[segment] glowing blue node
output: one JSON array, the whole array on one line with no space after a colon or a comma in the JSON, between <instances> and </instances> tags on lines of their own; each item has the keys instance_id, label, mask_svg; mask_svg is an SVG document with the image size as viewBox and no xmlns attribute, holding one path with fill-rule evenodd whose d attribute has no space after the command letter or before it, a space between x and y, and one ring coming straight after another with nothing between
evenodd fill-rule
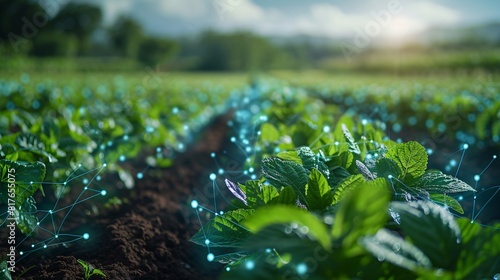
<instances>
[{"instance_id":1,"label":"glowing blue node","mask_svg":"<svg viewBox=\"0 0 500 280\"><path fill-rule=\"evenodd\" d=\"M178 149L181 150L185 149L184 148L184 144L183 143L179 143L178 145Z\"/></svg>"},{"instance_id":2,"label":"glowing blue node","mask_svg":"<svg viewBox=\"0 0 500 280\"><path fill-rule=\"evenodd\" d=\"M251 173L255 172L254 171L254 168L252 167L250 167L248 171Z\"/></svg>"},{"instance_id":3,"label":"glowing blue node","mask_svg":"<svg viewBox=\"0 0 500 280\"><path fill-rule=\"evenodd\" d=\"M433 151L430 147L428 150L427 148L427 153L428 155L432 155L433 153Z\"/></svg>"},{"instance_id":4,"label":"glowing blue node","mask_svg":"<svg viewBox=\"0 0 500 280\"><path fill-rule=\"evenodd\" d=\"M119 160L120 161L122 162L125 161L125 156L124 155L120 155Z\"/></svg>"},{"instance_id":5,"label":"glowing blue node","mask_svg":"<svg viewBox=\"0 0 500 280\"><path fill-rule=\"evenodd\" d=\"M297 265L296 270L299 275L305 274L307 271L307 266L303 263L301 263Z\"/></svg>"},{"instance_id":6,"label":"glowing blue node","mask_svg":"<svg viewBox=\"0 0 500 280\"><path fill-rule=\"evenodd\" d=\"M330 132L330 127L328 126L324 126L323 128L323 132L326 133Z\"/></svg>"},{"instance_id":7,"label":"glowing blue node","mask_svg":"<svg viewBox=\"0 0 500 280\"><path fill-rule=\"evenodd\" d=\"M223 213L224 215L224 211L223 211L218 212L222 215Z\"/></svg>"},{"instance_id":8,"label":"glowing blue node","mask_svg":"<svg viewBox=\"0 0 500 280\"><path fill-rule=\"evenodd\" d=\"M198 210L198 212L202 212L203 210L203 208L199 207Z\"/></svg>"},{"instance_id":9,"label":"glowing blue node","mask_svg":"<svg viewBox=\"0 0 500 280\"><path fill-rule=\"evenodd\" d=\"M211 173L209 177L210 179L210 180L214 181L216 178L217 177L215 173Z\"/></svg>"},{"instance_id":10,"label":"glowing blue node","mask_svg":"<svg viewBox=\"0 0 500 280\"><path fill-rule=\"evenodd\" d=\"M96 180L99 181L101 180L101 176L100 175L96 177Z\"/></svg>"},{"instance_id":11,"label":"glowing blue node","mask_svg":"<svg viewBox=\"0 0 500 280\"><path fill-rule=\"evenodd\" d=\"M463 150L464 148L465 150L469 148L469 145L468 144L464 144L463 146Z\"/></svg>"},{"instance_id":12,"label":"glowing blue node","mask_svg":"<svg viewBox=\"0 0 500 280\"><path fill-rule=\"evenodd\" d=\"M215 156L215 153L212 152L211 155L212 158L215 158L216 154Z\"/></svg>"},{"instance_id":13,"label":"glowing blue node","mask_svg":"<svg viewBox=\"0 0 500 280\"><path fill-rule=\"evenodd\" d=\"M256 180L257 178L257 177L254 173L252 176L251 174L251 178L252 180Z\"/></svg>"},{"instance_id":14,"label":"glowing blue node","mask_svg":"<svg viewBox=\"0 0 500 280\"><path fill-rule=\"evenodd\" d=\"M450 164L449 162L450 166L455 167L457 163L455 159L450 160Z\"/></svg>"},{"instance_id":15,"label":"glowing blue node","mask_svg":"<svg viewBox=\"0 0 500 280\"><path fill-rule=\"evenodd\" d=\"M22 255L25 253L22 251L20 251L19 254Z\"/></svg>"},{"instance_id":16,"label":"glowing blue node","mask_svg":"<svg viewBox=\"0 0 500 280\"><path fill-rule=\"evenodd\" d=\"M265 122L266 121L268 120L268 117L264 115L259 117L260 120Z\"/></svg>"},{"instance_id":17,"label":"glowing blue node","mask_svg":"<svg viewBox=\"0 0 500 280\"><path fill-rule=\"evenodd\" d=\"M218 175L219 173L220 175L224 174L224 171L221 167L218 171Z\"/></svg>"},{"instance_id":18,"label":"glowing blue node","mask_svg":"<svg viewBox=\"0 0 500 280\"><path fill-rule=\"evenodd\" d=\"M251 147L246 147L245 151L249 153L250 151L251 153Z\"/></svg>"},{"instance_id":19,"label":"glowing blue node","mask_svg":"<svg viewBox=\"0 0 500 280\"><path fill-rule=\"evenodd\" d=\"M265 251L267 253L271 253L271 249L270 248L266 248Z\"/></svg>"},{"instance_id":20,"label":"glowing blue node","mask_svg":"<svg viewBox=\"0 0 500 280\"><path fill-rule=\"evenodd\" d=\"M497 157L497 155L493 155L493 159L496 159Z\"/></svg>"},{"instance_id":21,"label":"glowing blue node","mask_svg":"<svg viewBox=\"0 0 500 280\"><path fill-rule=\"evenodd\" d=\"M138 172L136 176L137 178L138 179L142 179L143 178L143 174L144 173L140 172L139 173Z\"/></svg>"},{"instance_id":22,"label":"glowing blue node","mask_svg":"<svg viewBox=\"0 0 500 280\"><path fill-rule=\"evenodd\" d=\"M245 268L249 270L252 270L255 266L255 265L254 261L250 260L245 263Z\"/></svg>"},{"instance_id":23,"label":"glowing blue node","mask_svg":"<svg viewBox=\"0 0 500 280\"><path fill-rule=\"evenodd\" d=\"M177 114L179 111L180 110L176 107L175 106L172 110L173 115L174 114Z\"/></svg>"},{"instance_id":24,"label":"glowing blue node","mask_svg":"<svg viewBox=\"0 0 500 280\"><path fill-rule=\"evenodd\" d=\"M47 248L47 245L44 245L43 248Z\"/></svg>"},{"instance_id":25,"label":"glowing blue node","mask_svg":"<svg viewBox=\"0 0 500 280\"><path fill-rule=\"evenodd\" d=\"M57 234L53 237L58 238L59 236Z\"/></svg>"},{"instance_id":26,"label":"glowing blue node","mask_svg":"<svg viewBox=\"0 0 500 280\"><path fill-rule=\"evenodd\" d=\"M334 145L338 146L340 144L337 140L336 142L335 140Z\"/></svg>"},{"instance_id":27,"label":"glowing blue node","mask_svg":"<svg viewBox=\"0 0 500 280\"><path fill-rule=\"evenodd\" d=\"M234 136L230 138L231 143L232 142L235 142L236 140L236 138Z\"/></svg>"},{"instance_id":28,"label":"glowing blue node","mask_svg":"<svg viewBox=\"0 0 500 280\"><path fill-rule=\"evenodd\" d=\"M33 248L36 246L33 244L30 246Z\"/></svg>"},{"instance_id":29,"label":"glowing blue node","mask_svg":"<svg viewBox=\"0 0 500 280\"><path fill-rule=\"evenodd\" d=\"M480 175L475 175L474 178L474 179L477 183L480 179Z\"/></svg>"},{"instance_id":30,"label":"glowing blue node","mask_svg":"<svg viewBox=\"0 0 500 280\"><path fill-rule=\"evenodd\" d=\"M392 175L388 175L388 178L391 179L394 177Z\"/></svg>"},{"instance_id":31,"label":"glowing blue node","mask_svg":"<svg viewBox=\"0 0 500 280\"><path fill-rule=\"evenodd\" d=\"M206 239L205 242L206 245L209 245L210 244L210 240L208 239Z\"/></svg>"},{"instance_id":32,"label":"glowing blue node","mask_svg":"<svg viewBox=\"0 0 500 280\"><path fill-rule=\"evenodd\" d=\"M105 196L107 193L107 191L105 190L103 190L99 193L103 196Z\"/></svg>"},{"instance_id":33,"label":"glowing blue node","mask_svg":"<svg viewBox=\"0 0 500 280\"><path fill-rule=\"evenodd\" d=\"M107 167L107 164L105 163L104 162L103 167Z\"/></svg>"},{"instance_id":34,"label":"glowing blue node","mask_svg":"<svg viewBox=\"0 0 500 280\"><path fill-rule=\"evenodd\" d=\"M128 135L124 135L123 138L123 140L127 141L129 138L129 136Z\"/></svg>"},{"instance_id":35,"label":"glowing blue node","mask_svg":"<svg viewBox=\"0 0 500 280\"><path fill-rule=\"evenodd\" d=\"M90 236L88 233L84 233L82 237L84 238L82 239L88 240Z\"/></svg>"},{"instance_id":36,"label":"glowing blue node","mask_svg":"<svg viewBox=\"0 0 500 280\"><path fill-rule=\"evenodd\" d=\"M191 203L191 207L195 209L196 208L197 208L199 204L198 203L196 200L192 200Z\"/></svg>"},{"instance_id":37,"label":"glowing blue node","mask_svg":"<svg viewBox=\"0 0 500 280\"><path fill-rule=\"evenodd\" d=\"M230 267L225 267L227 268L224 270L229 271L231 270Z\"/></svg>"},{"instance_id":38,"label":"glowing blue node","mask_svg":"<svg viewBox=\"0 0 500 280\"><path fill-rule=\"evenodd\" d=\"M365 119L362 120L362 125L365 125L369 122Z\"/></svg>"},{"instance_id":39,"label":"glowing blue node","mask_svg":"<svg viewBox=\"0 0 500 280\"><path fill-rule=\"evenodd\" d=\"M210 262L212 262L213 261L215 257L213 253L209 253L207 256L207 260Z\"/></svg>"},{"instance_id":40,"label":"glowing blue node","mask_svg":"<svg viewBox=\"0 0 500 280\"><path fill-rule=\"evenodd\" d=\"M108 141L107 144L107 146L112 146L113 142L112 141Z\"/></svg>"},{"instance_id":41,"label":"glowing blue node","mask_svg":"<svg viewBox=\"0 0 500 280\"><path fill-rule=\"evenodd\" d=\"M463 196L459 196L458 199L460 201L464 200L463 199Z\"/></svg>"}]
</instances>

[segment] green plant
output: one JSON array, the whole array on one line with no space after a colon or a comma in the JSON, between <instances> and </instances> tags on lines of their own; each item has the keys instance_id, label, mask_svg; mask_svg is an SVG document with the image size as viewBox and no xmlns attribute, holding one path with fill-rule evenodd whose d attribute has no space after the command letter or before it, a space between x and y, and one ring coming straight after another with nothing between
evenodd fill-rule
<instances>
[{"instance_id":1,"label":"green plant","mask_svg":"<svg viewBox=\"0 0 500 280\"><path fill-rule=\"evenodd\" d=\"M312 277L307 279L356 278L423 278L466 279L473 276L490 277L500 268L500 235L494 230L483 228L464 219L455 220L449 209L463 214L462 206L448 194L457 192L474 191L472 187L453 177L434 170L427 170L427 154L423 146L416 142L399 143L387 142L387 146L371 143L373 150L357 144L345 125L341 126L342 144L322 145L313 150L307 146L264 158L261 165L263 177L258 180L249 180L244 185L225 180L228 187L238 199L234 203L238 208L216 216L191 238L193 242L210 248L209 261L215 260L226 264L226 271L221 274L222 279L253 279L257 278L276 279L298 279ZM480 258L471 258L479 248L483 252Z\"/></svg>"},{"instance_id":2,"label":"green plant","mask_svg":"<svg viewBox=\"0 0 500 280\"><path fill-rule=\"evenodd\" d=\"M98 275L105 278L107 277L102 271L98 269L93 267L91 264L84 261L80 259L77 259L78 263L83 267L85 272L84 276L86 280L91 279L89 278L95 275Z\"/></svg>"}]
</instances>

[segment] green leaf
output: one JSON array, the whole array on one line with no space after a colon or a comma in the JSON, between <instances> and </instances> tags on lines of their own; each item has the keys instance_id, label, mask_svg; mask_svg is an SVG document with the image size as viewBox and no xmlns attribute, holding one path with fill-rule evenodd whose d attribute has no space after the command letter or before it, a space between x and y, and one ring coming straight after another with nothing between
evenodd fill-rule
<instances>
[{"instance_id":1,"label":"green leaf","mask_svg":"<svg viewBox=\"0 0 500 280\"><path fill-rule=\"evenodd\" d=\"M434 267L453 270L456 263L457 256L460 248L459 244L460 240L460 229L453 216L442 207L428 201L420 201L407 204L399 202L393 202L391 206L393 211L400 215L400 224L403 231L413 244L423 251L430 259Z\"/></svg>"},{"instance_id":2,"label":"green leaf","mask_svg":"<svg viewBox=\"0 0 500 280\"><path fill-rule=\"evenodd\" d=\"M301 158L298 156L296 151L284 151L286 152L281 152L277 154L277 157L288 161L293 161L300 165L302 165L303 164Z\"/></svg>"},{"instance_id":3,"label":"green leaf","mask_svg":"<svg viewBox=\"0 0 500 280\"><path fill-rule=\"evenodd\" d=\"M345 168L337 166L330 168L330 177L328 180L328 182L331 187L335 187L336 186L343 180L351 175Z\"/></svg>"},{"instance_id":4,"label":"green leaf","mask_svg":"<svg viewBox=\"0 0 500 280\"><path fill-rule=\"evenodd\" d=\"M457 220L462 232L461 236L463 243L457 264L455 279L489 279L500 272L500 235L498 232L499 224L495 225L491 228L484 227L477 223L474 223L467 219L462 218Z\"/></svg>"},{"instance_id":5,"label":"green leaf","mask_svg":"<svg viewBox=\"0 0 500 280\"><path fill-rule=\"evenodd\" d=\"M435 202L443 206L448 207L461 214L464 214L464 211L462 207L458 201L451 197L445 194L429 194L430 199Z\"/></svg>"},{"instance_id":6,"label":"green leaf","mask_svg":"<svg viewBox=\"0 0 500 280\"><path fill-rule=\"evenodd\" d=\"M265 142L274 142L278 140L279 140L280 136L279 132L272 124L268 123L264 123L261 127L261 140Z\"/></svg>"},{"instance_id":7,"label":"green leaf","mask_svg":"<svg viewBox=\"0 0 500 280\"><path fill-rule=\"evenodd\" d=\"M259 207L265 205L275 198L279 196L278 190L274 187L269 185L262 185L261 181L255 180L247 180L245 185L239 184L240 188L242 189L245 194L247 198L248 207L253 208Z\"/></svg>"},{"instance_id":8,"label":"green leaf","mask_svg":"<svg viewBox=\"0 0 500 280\"><path fill-rule=\"evenodd\" d=\"M475 191L473 188L464 182L450 175L443 174L441 171L435 170L428 170L418 181L414 183L411 187L423 189L430 193L452 193L468 191Z\"/></svg>"},{"instance_id":9,"label":"green leaf","mask_svg":"<svg viewBox=\"0 0 500 280\"><path fill-rule=\"evenodd\" d=\"M346 194L354 189L361 184L365 182L364 177L360 174L356 174L358 175L352 175L346 178L342 181L339 184L334 190L333 197L333 202L334 204L340 202Z\"/></svg>"},{"instance_id":10,"label":"green leaf","mask_svg":"<svg viewBox=\"0 0 500 280\"><path fill-rule=\"evenodd\" d=\"M229 211L212 219L190 239L190 241L200 245L206 246L206 239L210 240L210 247L241 247L243 243L250 234L250 232L245 227L241 225L242 222L253 214L255 210L251 209L237 209L239 210Z\"/></svg>"},{"instance_id":11,"label":"green leaf","mask_svg":"<svg viewBox=\"0 0 500 280\"><path fill-rule=\"evenodd\" d=\"M281 204L296 205L297 195L292 187L288 186L287 187L283 187L279 194L279 196L273 198L268 204Z\"/></svg>"},{"instance_id":12,"label":"green leaf","mask_svg":"<svg viewBox=\"0 0 500 280\"><path fill-rule=\"evenodd\" d=\"M331 189L326 179L321 172L313 168L309 176L308 183L306 187L306 197L310 210L322 210L327 207L331 205L333 201L333 194Z\"/></svg>"},{"instance_id":13,"label":"green leaf","mask_svg":"<svg viewBox=\"0 0 500 280\"><path fill-rule=\"evenodd\" d=\"M15 161L18 159L18 153L16 149L13 145L9 144L5 144L1 145L0 143L0 157L3 157L8 160Z\"/></svg>"},{"instance_id":14,"label":"green leaf","mask_svg":"<svg viewBox=\"0 0 500 280\"><path fill-rule=\"evenodd\" d=\"M35 234L35 229L37 228L38 218L34 214L37 210L35 201L33 197L29 197L24 201L23 205L17 209L15 214L16 218L16 222L18 227L24 235L31 235Z\"/></svg>"},{"instance_id":15,"label":"green leaf","mask_svg":"<svg viewBox=\"0 0 500 280\"><path fill-rule=\"evenodd\" d=\"M362 246L380 260L385 260L395 265L414 271L418 268L428 268L432 267L431 261L429 259L420 249L384 228L382 228L373 236L366 237L362 239Z\"/></svg>"},{"instance_id":16,"label":"green leaf","mask_svg":"<svg viewBox=\"0 0 500 280\"><path fill-rule=\"evenodd\" d=\"M25 162L17 162L6 160L0 160L0 170L2 171L2 175L0 185L0 192L3 192L8 189L9 177L15 176L15 191L16 195L15 199L16 203L16 209L23 205L27 198L30 197L39 189L43 192L42 186L42 182L45 176L46 171L45 166L42 162L29 163ZM14 172L8 172L10 168Z\"/></svg>"},{"instance_id":17,"label":"green leaf","mask_svg":"<svg viewBox=\"0 0 500 280\"><path fill-rule=\"evenodd\" d=\"M48 158L49 162L57 162L57 159L51 154L46 151L46 149L45 144L41 141L34 135L26 133L27 134L22 134L17 137L16 140L16 144L23 150L31 151L31 152L44 156Z\"/></svg>"},{"instance_id":18,"label":"green leaf","mask_svg":"<svg viewBox=\"0 0 500 280\"><path fill-rule=\"evenodd\" d=\"M425 172L427 167L428 157L425 149L420 143L413 141L409 141L411 142L401 143L396 145L390 148L386 154L387 158L394 160L399 167L401 171L400 179L406 182L411 182L417 179L422 176Z\"/></svg>"},{"instance_id":19,"label":"green leaf","mask_svg":"<svg viewBox=\"0 0 500 280\"><path fill-rule=\"evenodd\" d=\"M253 232L257 232L266 227L275 224L290 224L295 223L300 226L304 226L308 228L307 235L316 240L326 249L330 247L330 238L326 226L315 216L302 209L293 206L285 205L272 205L260 208L249 218L243 222L244 226Z\"/></svg>"},{"instance_id":20,"label":"green leaf","mask_svg":"<svg viewBox=\"0 0 500 280\"><path fill-rule=\"evenodd\" d=\"M372 181L371 184L362 184L347 195L342 201L335 215L334 222L332 229L332 236L337 240L341 241L342 246L353 254L360 253L359 247L357 246L359 237L375 234L384 225L388 218L387 211L390 198L390 193L386 184L378 183L372 183L377 181ZM362 180L362 175L355 175L360 176Z\"/></svg>"},{"instance_id":21,"label":"green leaf","mask_svg":"<svg viewBox=\"0 0 500 280\"><path fill-rule=\"evenodd\" d=\"M5 260L1 262L0 263L0 280L12 280L12 277L10 271L8 269L7 261Z\"/></svg>"},{"instance_id":22,"label":"green leaf","mask_svg":"<svg viewBox=\"0 0 500 280\"><path fill-rule=\"evenodd\" d=\"M309 171L313 169L317 169L318 170L322 173L328 178L329 177L329 173L328 166L308 147L302 147L297 150L297 154L301 159L303 167Z\"/></svg>"},{"instance_id":23,"label":"green leaf","mask_svg":"<svg viewBox=\"0 0 500 280\"><path fill-rule=\"evenodd\" d=\"M292 186L302 202L306 203L305 192L305 187L307 183L308 177L308 173L306 169L300 165L292 161L286 161L279 158L273 157L268 157L263 160L262 165L262 172L268 181L273 185L278 188L285 186Z\"/></svg>"},{"instance_id":24,"label":"green leaf","mask_svg":"<svg viewBox=\"0 0 500 280\"><path fill-rule=\"evenodd\" d=\"M387 158L380 158L376 163L376 169L378 177L382 177L391 180L390 177L399 178L401 174L401 172L398 165L394 160Z\"/></svg>"}]
</instances>

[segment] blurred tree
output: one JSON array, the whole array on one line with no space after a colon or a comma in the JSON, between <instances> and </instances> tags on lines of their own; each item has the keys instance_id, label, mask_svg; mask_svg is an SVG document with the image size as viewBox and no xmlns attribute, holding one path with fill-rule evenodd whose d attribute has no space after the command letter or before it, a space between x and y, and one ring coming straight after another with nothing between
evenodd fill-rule
<instances>
[{"instance_id":1,"label":"blurred tree","mask_svg":"<svg viewBox=\"0 0 500 280\"><path fill-rule=\"evenodd\" d=\"M90 49L92 33L100 26L102 18L102 12L100 8L89 4L79 3L69 3L63 7L51 21L51 26L55 29L66 33L75 35L78 41L78 54L83 55L88 53Z\"/></svg>"},{"instance_id":2,"label":"blurred tree","mask_svg":"<svg viewBox=\"0 0 500 280\"><path fill-rule=\"evenodd\" d=\"M59 31L44 31L36 37L33 41L33 47L31 53L36 56L51 56L68 57L75 56L77 52L77 47L78 41L76 37Z\"/></svg>"},{"instance_id":3,"label":"blurred tree","mask_svg":"<svg viewBox=\"0 0 500 280\"><path fill-rule=\"evenodd\" d=\"M144 39L144 35L143 33L142 26L136 21L133 18L125 16L120 16L116 21L109 31L109 34L114 48L120 56L129 57L136 57L138 53L139 47Z\"/></svg>"},{"instance_id":4,"label":"blurred tree","mask_svg":"<svg viewBox=\"0 0 500 280\"><path fill-rule=\"evenodd\" d=\"M153 66L165 62L168 58L173 56L178 50L178 46L176 42L171 40L160 38L151 37L147 38L140 44L137 56L138 60L144 64Z\"/></svg>"},{"instance_id":5,"label":"blurred tree","mask_svg":"<svg viewBox=\"0 0 500 280\"><path fill-rule=\"evenodd\" d=\"M286 54L280 49L271 44L267 39L247 32L238 32L230 34L222 34L210 31L202 35L199 45L204 46L201 50L199 70L222 71L263 70L283 66L281 63L288 61Z\"/></svg>"},{"instance_id":6,"label":"blurred tree","mask_svg":"<svg viewBox=\"0 0 500 280\"><path fill-rule=\"evenodd\" d=\"M40 28L46 25L48 20L48 16L38 2L33 0L18 0L14 1L0 0L0 44L2 48L2 52L9 53L16 53L23 54L28 52L31 48L31 43L29 40L38 34Z\"/></svg>"}]
</instances>

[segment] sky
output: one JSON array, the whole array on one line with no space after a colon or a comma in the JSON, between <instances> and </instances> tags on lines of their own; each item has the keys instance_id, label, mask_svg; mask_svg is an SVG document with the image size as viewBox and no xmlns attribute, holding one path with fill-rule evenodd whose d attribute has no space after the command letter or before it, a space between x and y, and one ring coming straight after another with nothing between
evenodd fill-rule
<instances>
[{"instance_id":1,"label":"sky","mask_svg":"<svg viewBox=\"0 0 500 280\"><path fill-rule=\"evenodd\" d=\"M484 0L480 1L464 0L389 0L380 1L360 0L339 1L335 0L185 0L78 0L82 2L88 2L102 6L105 24L110 24L121 14L129 15L142 23L146 31L154 34L171 36L193 34L208 29L223 31L248 30L267 36L284 36L307 35L333 38L351 36L359 32L394 37L406 36L435 26L442 27L475 25L500 21L500 0Z\"/></svg>"}]
</instances>

